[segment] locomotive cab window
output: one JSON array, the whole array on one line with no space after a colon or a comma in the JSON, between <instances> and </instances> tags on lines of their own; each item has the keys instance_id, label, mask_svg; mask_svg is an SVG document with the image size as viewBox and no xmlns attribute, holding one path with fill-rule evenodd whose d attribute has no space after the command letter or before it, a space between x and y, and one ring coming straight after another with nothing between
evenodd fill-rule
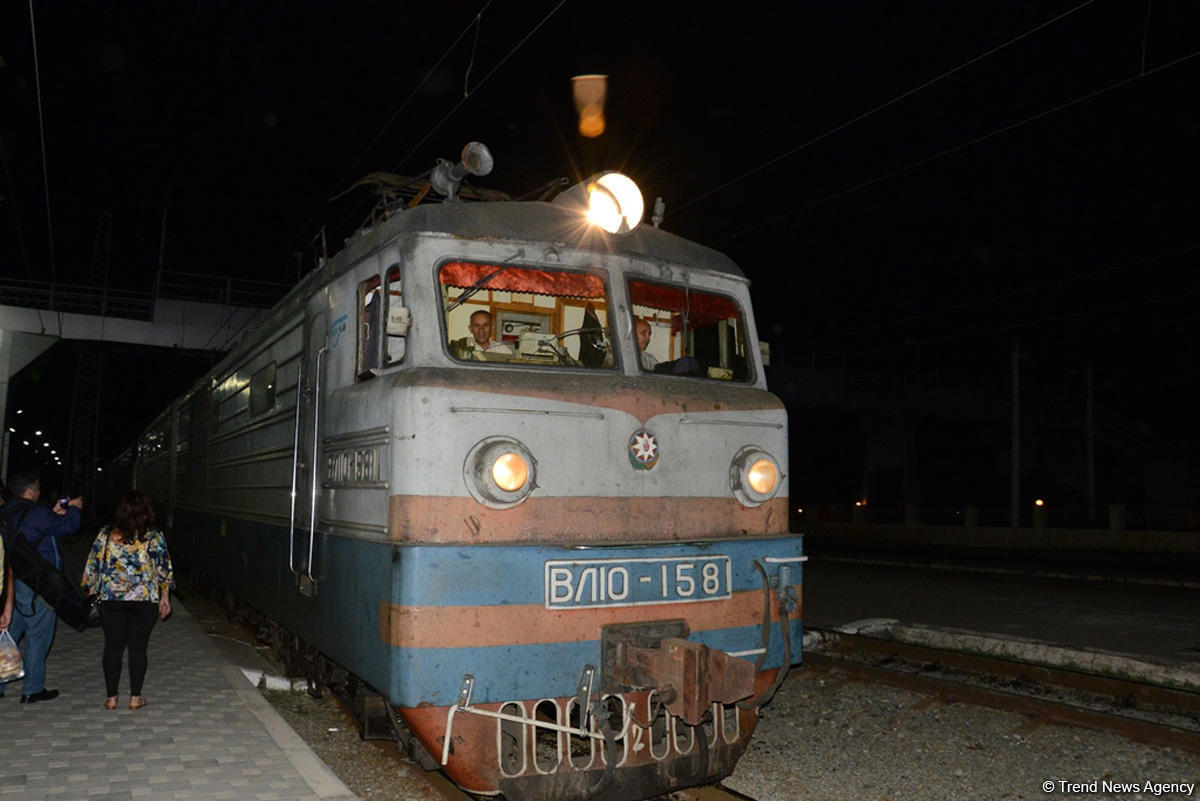
<instances>
[{"instance_id":1,"label":"locomotive cab window","mask_svg":"<svg viewBox=\"0 0 1200 801\"><path fill-rule=\"evenodd\" d=\"M376 275L359 284L358 293L358 324L357 363L356 374L358 381L367 380L376 376L381 365L381 350L383 311L383 302L380 277Z\"/></svg>"},{"instance_id":2,"label":"locomotive cab window","mask_svg":"<svg viewBox=\"0 0 1200 801\"><path fill-rule=\"evenodd\" d=\"M709 291L690 287L655 283L631 278L628 285L633 308L635 336L641 370L660 374L745 382L752 378L746 330L740 308L732 298Z\"/></svg>"},{"instance_id":3,"label":"locomotive cab window","mask_svg":"<svg viewBox=\"0 0 1200 801\"><path fill-rule=\"evenodd\" d=\"M613 358L608 326L608 299L604 279L593 273L468 262L449 262L439 267L439 277L448 351L459 361L478 361L527 365L612 368Z\"/></svg>"},{"instance_id":4,"label":"locomotive cab window","mask_svg":"<svg viewBox=\"0 0 1200 801\"><path fill-rule=\"evenodd\" d=\"M388 365L402 362L406 347L406 338L410 322L410 314L408 308L403 305L400 265L392 265L386 272L386 361Z\"/></svg>"}]
</instances>

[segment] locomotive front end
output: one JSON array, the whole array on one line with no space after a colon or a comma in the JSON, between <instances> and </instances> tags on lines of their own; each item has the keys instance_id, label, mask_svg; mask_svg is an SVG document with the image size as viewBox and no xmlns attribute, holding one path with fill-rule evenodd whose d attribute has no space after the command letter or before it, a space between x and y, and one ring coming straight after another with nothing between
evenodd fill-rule
<instances>
[{"instance_id":1,"label":"locomotive front end","mask_svg":"<svg viewBox=\"0 0 1200 801\"><path fill-rule=\"evenodd\" d=\"M563 234L572 215L550 204L506 204L498 209L507 237L424 234L404 257L418 268L406 273L405 302L439 310L435 317L415 311L407 345L413 366L390 375L392 460L388 536L393 545L391 597L379 605L379 637L391 652L387 694L410 729L452 779L469 791L518 799L562 798L635 799L718 780L731 772L754 730L758 712L801 651L802 540L787 531L787 422L784 407L765 387L745 278L722 256L663 232L638 230L619 214L607 217L618 234L587 247Z\"/></svg>"}]
</instances>

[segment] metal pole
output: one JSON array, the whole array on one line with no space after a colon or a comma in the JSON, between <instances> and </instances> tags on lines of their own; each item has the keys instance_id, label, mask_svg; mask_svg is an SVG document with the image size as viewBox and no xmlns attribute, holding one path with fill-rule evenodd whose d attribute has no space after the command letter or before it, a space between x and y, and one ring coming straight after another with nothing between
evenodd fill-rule
<instances>
[{"instance_id":1,"label":"metal pole","mask_svg":"<svg viewBox=\"0 0 1200 801\"><path fill-rule=\"evenodd\" d=\"M1010 518L1010 525L1014 528L1019 527L1020 523L1020 403L1019 378L1019 350L1018 343L1014 340L1012 350L1012 407L1011 430L1011 454L1012 458L1010 484L1011 499Z\"/></svg>"},{"instance_id":2,"label":"metal pole","mask_svg":"<svg viewBox=\"0 0 1200 801\"><path fill-rule=\"evenodd\" d=\"M1089 521L1095 522L1097 518L1096 507L1094 431L1094 418L1092 368L1089 364L1086 374L1086 403L1085 420L1086 434L1088 517Z\"/></svg>"}]
</instances>

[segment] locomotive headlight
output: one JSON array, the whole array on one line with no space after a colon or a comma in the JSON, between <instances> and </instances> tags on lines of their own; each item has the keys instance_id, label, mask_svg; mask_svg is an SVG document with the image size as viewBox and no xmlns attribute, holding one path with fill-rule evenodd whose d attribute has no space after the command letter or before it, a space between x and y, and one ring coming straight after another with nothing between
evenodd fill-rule
<instances>
[{"instance_id":1,"label":"locomotive headlight","mask_svg":"<svg viewBox=\"0 0 1200 801\"><path fill-rule=\"evenodd\" d=\"M521 455L510 451L500 455L492 464L492 480L503 490L509 492L519 491L527 482L529 473L529 466Z\"/></svg>"},{"instance_id":2,"label":"locomotive headlight","mask_svg":"<svg viewBox=\"0 0 1200 801\"><path fill-rule=\"evenodd\" d=\"M536 488L536 461L526 447L516 440L505 437L489 437L477 443L468 453L464 465L464 480L470 495L488 507L500 509L512 507L521 502Z\"/></svg>"},{"instance_id":3,"label":"locomotive headlight","mask_svg":"<svg viewBox=\"0 0 1200 801\"><path fill-rule=\"evenodd\" d=\"M755 446L746 446L734 458L730 467L730 481L731 489L736 499L745 506L757 506L773 498L781 483L781 471L777 462L770 454Z\"/></svg>"},{"instance_id":4,"label":"locomotive headlight","mask_svg":"<svg viewBox=\"0 0 1200 801\"><path fill-rule=\"evenodd\" d=\"M778 482L778 471L772 460L762 457L751 464L747 472L747 482L754 491L763 495L768 495L772 493Z\"/></svg>"},{"instance_id":5,"label":"locomotive headlight","mask_svg":"<svg viewBox=\"0 0 1200 801\"><path fill-rule=\"evenodd\" d=\"M627 233L635 229L641 222L644 211L644 203L640 189L634 181L621 173L607 172L589 180L586 185L587 205L587 220L612 234Z\"/></svg>"}]
</instances>

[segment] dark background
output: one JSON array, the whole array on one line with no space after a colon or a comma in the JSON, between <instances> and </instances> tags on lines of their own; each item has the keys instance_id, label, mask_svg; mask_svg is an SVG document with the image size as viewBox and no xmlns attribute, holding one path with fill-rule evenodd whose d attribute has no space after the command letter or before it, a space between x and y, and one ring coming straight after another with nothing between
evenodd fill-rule
<instances>
[{"instance_id":1,"label":"dark background","mask_svg":"<svg viewBox=\"0 0 1200 801\"><path fill-rule=\"evenodd\" d=\"M622 168L667 204L664 228L731 254L751 279L760 335L772 344L772 384L789 402L793 425L793 494L809 502L847 505L869 485L873 431L895 419L848 404L815 405L802 390L815 371L841 371L951 395L964 385L1001 403L1010 394L1014 347L1032 433L1041 407L1083 408L1089 370L1096 413L1115 434L1099 455L1100 501L1196 508L1196 361L1199 241L1197 210L1200 60L1200 6L1193 2L741 3L714 9L692 3L506 2L476 3L33 3L37 60L28 2L0 8L0 277L151 292L159 269L292 283L314 263L322 227L332 252L366 215L372 199L363 188L331 201L370 170L420 173L474 139L491 147L497 169L477 184L521 195L560 175L576 180L599 169ZM918 435L924 479L916 496L925 506L1007 502L1008 434L1002 412L986 423L944 409L901 424ZM106 347L100 456L113 457L164 403L211 363L211 356ZM14 379L8 414L26 405L63 442L80 344L58 345ZM1080 432L1054 419L1030 445L1028 478L1080 504ZM608 74L607 133L596 141L578 136L569 78L580 73ZM103 212L111 215L111 250L103 271L93 252ZM1153 501L1159 472L1170 477L1170 499Z\"/></svg>"}]
</instances>

